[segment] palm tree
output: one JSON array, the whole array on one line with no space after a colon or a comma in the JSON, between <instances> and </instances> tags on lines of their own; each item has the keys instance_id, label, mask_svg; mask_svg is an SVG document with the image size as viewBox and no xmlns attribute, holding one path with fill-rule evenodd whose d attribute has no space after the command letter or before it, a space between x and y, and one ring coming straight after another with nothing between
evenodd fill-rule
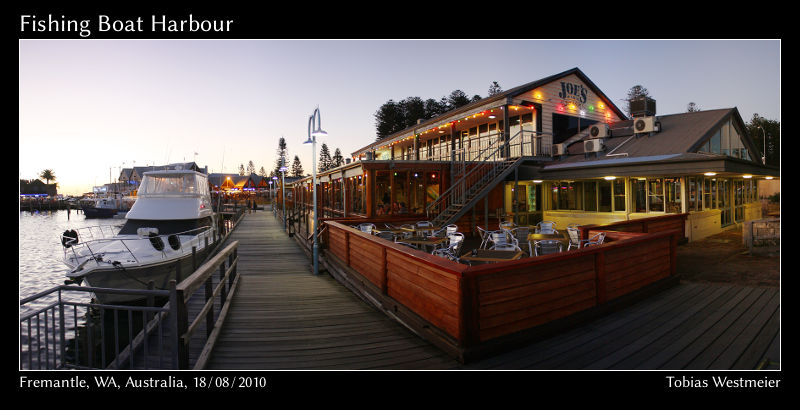
<instances>
[{"instance_id":1,"label":"palm tree","mask_svg":"<svg viewBox=\"0 0 800 410\"><path fill-rule=\"evenodd\" d=\"M51 169L45 169L39 176L39 178L44 179L48 185L50 180L55 180L56 178L55 174L54 173Z\"/></svg>"}]
</instances>

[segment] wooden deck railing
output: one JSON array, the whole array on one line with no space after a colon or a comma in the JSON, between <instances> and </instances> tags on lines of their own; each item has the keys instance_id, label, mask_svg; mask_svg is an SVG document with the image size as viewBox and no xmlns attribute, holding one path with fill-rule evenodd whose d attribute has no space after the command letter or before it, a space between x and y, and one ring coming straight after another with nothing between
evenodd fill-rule
<instances>
[{"instance_id":1,"label":"wooden deck railing","mask_svg":"<svg viewBox=\"0 0 800 410\"><path fill-rule=\"evenodd\" d=\"M338 221L327 220L326 257L334 261L346 275L354 273L371 285L364 289L374 289L373 299L384 300L383 309L402 307L424 322L420 330L431 324L450 339L459 360L464 360L466 352L487 342L508 337L575 314L598 307L650 285L669 278L676 273L676 246L685 231L675 229L656 232L616 232L597 226L585 232L604 231L609 239L605 244L556 254L486 265L468 266L400 245L360 231Z\"/></svg>"}]
</instances>

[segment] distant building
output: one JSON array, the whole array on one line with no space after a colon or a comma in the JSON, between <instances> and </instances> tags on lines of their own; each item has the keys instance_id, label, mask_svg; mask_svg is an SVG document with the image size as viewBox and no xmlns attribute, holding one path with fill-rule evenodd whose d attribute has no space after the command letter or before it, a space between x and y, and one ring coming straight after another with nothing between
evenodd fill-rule
<instances>
[{"instance_id":1,"label":"distant building","mask_svg":"<svg viewBox=\"0 0 800 410\"><path fill-rule=\"evenodd\" d=\"M57 183L46 184L40 180L36 179L32 180L26 180L20 179L20 195L29 196L57 196Z\"/></svg>"},{"instance_id":2,"label":"distant building","mask_svg":"<svg viewBox=\"0 0 800 410\"><path fill-rule=\"evenodd\" d=\"M185 163L174 163L165 165L151 166L142 166L122 169L116 183L109 184L105 185L106 190L110 192L118 192L127 194L137 190L141 182L144 173L149 171L160 170L188 169L207 174L207 167L200 168L195 162L187 162Z\"/></svg>"}]
</instances>

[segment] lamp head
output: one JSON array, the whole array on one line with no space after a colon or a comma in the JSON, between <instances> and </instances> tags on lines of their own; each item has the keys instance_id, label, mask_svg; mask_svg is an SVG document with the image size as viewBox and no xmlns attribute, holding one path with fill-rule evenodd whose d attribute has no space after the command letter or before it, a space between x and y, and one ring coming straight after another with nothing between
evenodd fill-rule
<instances>
[{"instance_id":1,"label":"lamp head","mask_svg":"<svg viewBox=\"0 0 800 410\"><path fill-rule=\"evenodd\" d=\"M316 139L316 137L320 137L322 138L327 136L328 135L326 131L319 129L320 130L315 130L312 134Z\"/></svg>"},{"instance_id":2,"label":"lamp head","mask_svg":"<svg viewBox=\"0 0 800 410\"><path fill-rule=\"evenodd\" d=\"M311 136L309 134L308 140L302 143L305 144L310 144L315 142L316 141L312 140Z\"/></svg>"}]
</instances>

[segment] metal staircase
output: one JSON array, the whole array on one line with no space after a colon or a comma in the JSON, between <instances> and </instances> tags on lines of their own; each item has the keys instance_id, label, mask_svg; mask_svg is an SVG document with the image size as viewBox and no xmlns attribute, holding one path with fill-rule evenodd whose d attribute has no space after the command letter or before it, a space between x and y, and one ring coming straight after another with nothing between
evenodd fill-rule
<instances>
[{"instance_id":1,"label":"metal staircase","mask_svg":"<svg viewBox=\"0 0 800 410\"><path fill-rule=\"evenodd\" d=\"M499 183L505 179L523 160L523 156L518 156L509 158L509 154L514 143L523 132L520 132L507 142L501 141L497 144L492 144L481 152L478 157L480 161L465 167L451 187L443 193L433 202L426 207L426 213L430 221L436 226L442 226L453 223L460 218Z\"/></svg>"}]
</instances>

